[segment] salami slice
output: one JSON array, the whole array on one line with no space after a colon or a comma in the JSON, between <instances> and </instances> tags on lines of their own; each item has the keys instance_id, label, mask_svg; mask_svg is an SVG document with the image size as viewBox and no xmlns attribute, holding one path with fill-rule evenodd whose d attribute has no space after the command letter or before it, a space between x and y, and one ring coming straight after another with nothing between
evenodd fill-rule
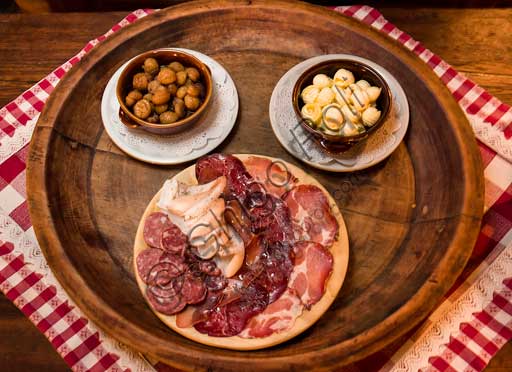
<instances>
[{"instance_id":1,"label":"salami slice","mask_svg":"<svg viewBox=\"0 0 512 372\"><path fill-rule=\"evenodd\" d=\"M162 298L172 297L180 295L184 287L184 277L185 276L181 275L176 277L165 277L167 278L159 277L155 284L148 285L148 291L157 297Z\"/></svg>"},{"instance_id":2,"label":"salami slice","mask_svg":"<svg viewBox=\"0 0 512 372\"><path fill-rule=\"evenodd\" d=\"M167 229L173 225L169 218L165 213L159 212L154 212L147 217L145 221L143 233L144 239L147 245L154 248L161 248L161 239L163 231Z\"/></svg>"},{"instance_id":3,"label":"salami slice","mask_svg":"<svg viewBox=\"0 0 512 372\"><path fill-rule=\"evenodd\" d=\"M160 262L153 266L147 276L147 280L146 280L149 285L160 285L160 283L167 283L170 279L183 275L187 267L178 261L174 262L170 260L168 261L163 261L160 258Z\"/></svg>"},{"instance_id":4,"label":"salami slice","mask_svg":"<svg viewBox=\"0 0 512 372\"><path fill-rule=\"evenodd\" d=\"M138 273L141 279L147 284L147 277L153 267L159 263L160 258L164 252L162 250L153 248L148 248L139 253L136 259L136 264Z\"/></svg>"},{"instance_id":5,"label":"salami slice","mask_svg":"<svg viewBox=\"0 0 512 372\"><path fill-rule=\"evenodd\" d=\"M171 226L166 229L162 232L161 239L161 245L162 249L166 250L175 254L182 255L188 245L188 241L187 237L179 228L179 227L171 223Z\"/></svg>"},{"instance_id":6,"label":"salami slice","mask_svg":"<svg viewBox=\"0 0 512 372\"><path fill-rule=\"evenodd\" d=\"M200 277L188 274L187 274L183 283L183 287L181 291L181 296L182 294L184 300L189 304L193 305L203 301L206 295L206 287Z\"/></svg>"},{"instance_id":7,"label":"salami slice","mask_svg":"<svg viewBox=\"0 0 512 372\"><path fill-rule=\"evenodd\" d=\"M180 295L177 295L165 297L159 297L154 294L152 290L149 289L152 287L148 287L146 293L148 300L150 304L154 309L160 313L167 315L172 315L178 313L184 309L187 304Z\"/></svg>"},{"instance_id":8,"label":"salami slice","mask_svg":"<svg viewBox=\"0 0 512 372\"><path fill-rule=\"evenodd\" d=\"M313 185L299 185L290 190L283 198L289 209L295 225L296 240L307 240L316 242L328 248L332 245L337 236L339 228L338 222L332 214L327 197L321 189Z\"/></svg>"}]
</instances>

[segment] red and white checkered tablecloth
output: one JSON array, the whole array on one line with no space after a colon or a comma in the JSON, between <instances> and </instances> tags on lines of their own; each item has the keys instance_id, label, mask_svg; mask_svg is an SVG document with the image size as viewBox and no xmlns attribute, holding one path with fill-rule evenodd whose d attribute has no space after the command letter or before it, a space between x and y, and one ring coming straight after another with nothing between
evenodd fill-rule
<instances>
[{"instance_id":1,"label":"red and white checkered tablecloth","mask_svg":"<svg viewBox=\"0 0 512 372\"><path fill-rule=\"evenodd\" d=\"M357 363L354 368L366 371L482 371L493 356L512 336L512 109L460 74L440 58L389 22L375 9L365 6L334 7L337 11L366 23L397 40L428 64L447 86L468 117L478 140L485 168L485 200L486 210L480 234L468 266L446 298L426 320L394 347L389 347ZM47 264L35 238L27 207L25 186L28 146L35 123L49 95L67 71L101 41L127 24L134 22L153 11L139 10L130 14L105 34L90 42L75 56L0 110L0 289L37 327L46 336L57 351L74 371L151 371L155 368L137 353L104 334L76 307L56 280ZM153 365L159 370L170 370L155 361Z\"/></svg>"}]
</instances>

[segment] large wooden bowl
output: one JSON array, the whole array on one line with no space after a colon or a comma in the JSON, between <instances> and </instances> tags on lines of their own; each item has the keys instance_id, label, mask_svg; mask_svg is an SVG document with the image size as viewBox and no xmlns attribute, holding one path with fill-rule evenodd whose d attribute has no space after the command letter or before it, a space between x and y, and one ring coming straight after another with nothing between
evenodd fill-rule
<instances>
[{"instance_id":1,"label":"large wooden bowl","mask_svg":"<svg viewBox=\"0 0 512 372\"><path fill-rule=\"evenodd\" d=\"M434 307L450 287L466 263L476 239L483 210L483 176L479 152L467 119L442 83L422 61L387 37L358 22L326 9L301 3L252 1L248 2L195 2L160 11L121 30L95 48L64 77L50 97L36 127L30 150L27 183L31 216L39 242L54 273L76 303L105 332L138 350L185 369L241 370L304 370L310 368L331 369L336 365L351 362L377 350L412 328ZM191 164L164 167L145 164L125 156L109 139L101 124L100 99L109 77L127 60L142 51L170 45L198 50L213 57L226 67L236 82L241 103L238 125L218 150L231 153L260 153L298 164L280 146L270 127L267 109L272 89L283 73L305 58L326 53L351 53L376 61L396 77L408 96L412 120L404 143L385 161L369 169L351 174L332 174L301 166L327 188L336 200L345 220L350 240L350 263L345 283L333 304L317 323L301 335L283 344L268 349L246 352L213 348L190 341L169 329L149 309L135 282L131 252L138 222L146 206L165 180Z\"/></svg>"}]
</instances>

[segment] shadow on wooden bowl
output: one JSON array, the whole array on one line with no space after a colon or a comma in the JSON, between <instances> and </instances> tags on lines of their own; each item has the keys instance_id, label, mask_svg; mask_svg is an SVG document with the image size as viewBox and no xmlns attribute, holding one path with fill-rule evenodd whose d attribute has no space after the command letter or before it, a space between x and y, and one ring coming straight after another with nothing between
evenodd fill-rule
<instances>
[{"instance_id":1,"label":"shadow on wooden bowl","mask_svg":"<svg viewBox=\"0 0 512 372\"><path fill-rule=\"evenodd\" d=\"M392 95L387 83L383 77L371 67L363 63L357 61L341 59L324 61L309 68L300 76L294 86L292 96L294 110L301 125L308 133L312 134L313 138L327 151L334 154L344 152L348 150L356 144L364 141L382 125L386 120L390 111ZM301 93L305 87L313 84L313 78L318 74L324 74L332 78L338 69L345 69L351 71L354 75L356 80L366 80L373 86L381 87L381 93L376 102L376 106L381 112L380 117L374 125L366 128L365 132L350 136L328 134L318 129L313 128L301 114L301 110L305 103L303 101L301 97Z\"/></svg>"},{"instance_id":2,"label":"shadow on wooden bowl","mask_svg":"<svg viewBox=\"0 0 512 372\"><path fill-rule=\"evenodd\" d=\"M156 49L141 54L132 59L122 72L118 81L116 88L116 93L117 99L120 105L119 116L120 120L127 126L131 128L140 128L156 134L171 134L183 131L191 127L198 122L207 110L211 102L213 91L213 83L211 73L208 67L197 58L189 54L184 52L165 49ZM185 117L175 122L166 124L154 123L142 119L136 116L126 104L125 99L127 95L132 89L132 81L133 77L136 73L143 72L142 66L145 60L150 57L155 58L159 65L167 64L176 61L187 67L195 67L200 73L199 81L204 85L204 97L199 107L193 112L189 111Z\"/></svg>"}]
</instances>

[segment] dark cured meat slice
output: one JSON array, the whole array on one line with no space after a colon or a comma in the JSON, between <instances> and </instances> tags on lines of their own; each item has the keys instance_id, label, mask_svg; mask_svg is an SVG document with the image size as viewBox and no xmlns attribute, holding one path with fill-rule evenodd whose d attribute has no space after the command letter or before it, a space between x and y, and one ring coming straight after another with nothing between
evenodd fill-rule
<instances>
[{"instance_id":1,"label":"dark cured meat slice","mask_svg":"<svg viewBox=\"0 0 512 372\"><path fill-rule=\"evenodd\" d=\"M286 290L290 275L293 269L293 261L290 252L291 249L288 243L275 243L272 245L268 246L266 251L261 256L255 266L259 266L258 270L260 273L254 281L264 288L265 288L269 295L269 303L273 302Z\"/></svg>"},{"instance_id":2,"label":"dark cured meat slice","mask_svg":"<svg viewBox=\"0 0 512 372\"><path fill-rule=\"evenodd\" d=\"M202 301L205 297L207 292L206 287L200 277L195 276L191 274L186 274L183 285L181 290L181 294L184 300L189 304L196 304Z\"/></svg>"},{"instance_id":3,"label":"dark cured meat slice","mask_svg":"<svg viewBox=\"0 0 512 372\"><path fill-rule=\"evenodd\" d=\"M208 290L215 291L219 291L225 288L228 284L227 279L222 276L207 276L204 282Z\"/></svg>"},{"instance_id":4,"label":"dark cured meat slice","mask_svg":"<svg viewBox=\"0 0 512 372\"><path fill-rule=\"evenodd\" d=\"M187 304L180 295L165 297L158 297L147 287L146 293L148 300L153 308L160 313L167 315L172 315L177 313L183 310Z\"/></svg>"},{"instance_id":5,"label":"dark cured meat slice","mask_svg":"<svg viewBox=\"0 0 512 372\"><path fill-rule=\"evenodd\" d=\"M183 254L185 249L188 245L188 239L186 235L181 231L179 227L173 224L168 228L162 232L161 239L161 245L162 249L166 250L179 255Z\"/></svg>"},{"instance_id":6,"label":"dark cured meat slice","mask_svg":"<svg viewBox=\"0 0 512 372\"><path fill-rule=\"evenodd\" d=\"M256 206L250 209L250 214L252 222L252 228L253 232L263 232L266 241L270 244L277 242L289 242L294 240L294 235L291 221L290 212L286 204L279 198L274 197L267 193L264 204Z\"/></svg>"},{"instance_id":7,"label":"dark cured meat slice","mask_svg":"<svg viewBox=\"0 0 512 372\"><path fill-rule=\"evenodd\" d=\"M138 273L141 279L147 284L147 277L151 270L155 265L159 263L160 258L164 252L162 250L153 248L148 248L139 253L136 259L136 264Z\"/></svg>"},{"instance_id":8,"label":"dark cured meat slice","mask_svg":"<svg viewBox=\"0 0 512 372\"><path fill-rule=\"evenodd\" d=\"M172 223L166 214L159 212L154 212L149 215L145 220L144 228L143 233L144 239L147 245L154 248L161 248L161 239L163 231L172 226Z\"/></svg>"},{"instance_id":9,"label":"dark cured meat slice","mask_svg":"<svg viewBox=\"0 0 512 372\"><path fill-rule=\"evenodd\" d=\"M233 199L226 202L226 207L224 213L224 217L226 222L231 225L236 232L242 239L246 247L255 237L251 230L251 221L246 208L242 206L238 199Z\"/></svg>"},{"instance_id":10,"label":"dark cured meat slice","mask_svg":"<svg viewBox=\"0 0 512 372\"><path fill-rule=\"evenodd\" d=\"M200 332L208 334L209 336L220 337L227 337L236 335L241 332L250 318L264 310L268 304L268 294L266 290L256 284L252 284L244 289L241 298L232 302L224 306L218 306L210 312L207 320L198 323L193 326Z\"/></svg>"},{"instance_id":11,"label":"dark cured meat slice","mask_svg":"<svg viewBox=\"0 0 512 372\"><path fill-rule=\"evenodd\" d=\"M243 203L246 196L248 185L253 182L252 178L245 168L241 160L231 155L217 154L211 154L213 155L206 156L198 160L195 167L197 180L201 184L207 183L223 175L227 177L226 193L231 197L235 197Z\"/></svg>"},{"instance_id":12,"label":"dark cured meat slice","mask_svg":"<svg viewBox=\"0 0 512 372\"><path fill-rule=\"evenodd\" d=\"M211 276L216 277L220 276L222 273L221 271L216 265L213 261L202 261L204 262L199 262L198 266L199 270L203 273Z\"/></svg>"}]
</instances>

